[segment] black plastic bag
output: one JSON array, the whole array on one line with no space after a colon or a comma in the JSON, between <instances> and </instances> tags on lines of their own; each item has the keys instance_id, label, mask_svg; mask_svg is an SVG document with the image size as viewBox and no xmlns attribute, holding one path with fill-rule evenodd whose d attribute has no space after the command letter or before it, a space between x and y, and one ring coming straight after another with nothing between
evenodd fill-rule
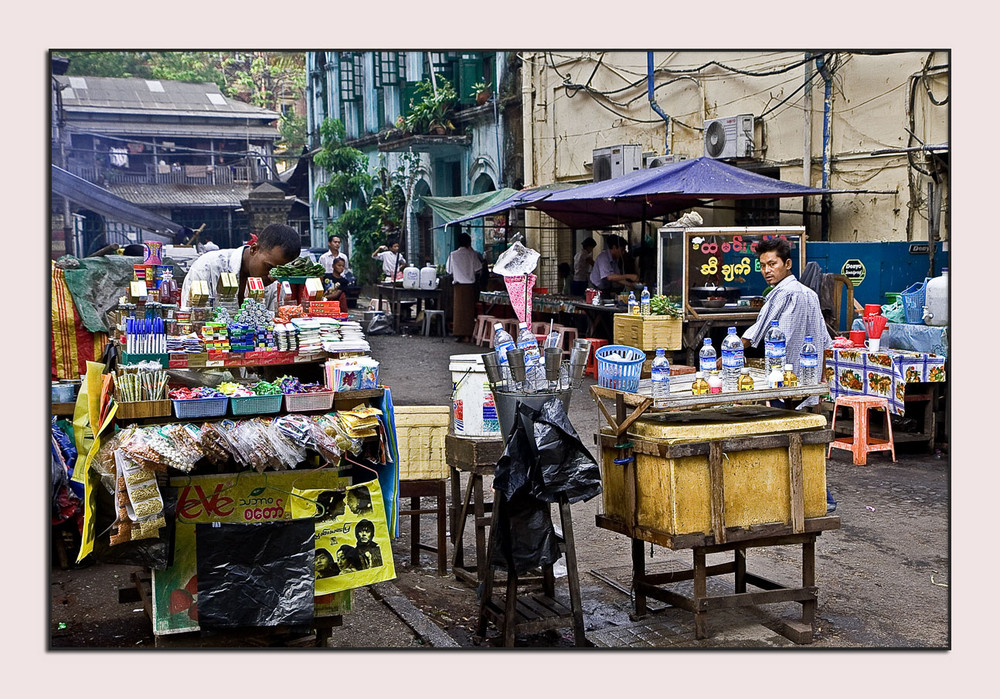
<instances>
[{"instance_id":1,"label":"black plastic bag","mask_svg":"<svg viewBox=\"0 0 1000 699\"><path fill-rule=\"evenodd\" d=\"M370 322L366 331L366 335L387 335L396 333L393 326L393 317L391 313L385 313L374 316Z\"/></svg>"},{"instance_id":2,"label":"black plastic bag","mask_svg":"<svg viewBox=\"0 0 1000 699\"><path fill-rule=\"evenodd\" d=\"M559 399L552 398L538 410L519 403L512 431L507 441L504 453L497 462L494 481L496 491L497 523L492 532L494 547L490 564L523 574L535 567L553 563L559 558L557 537L552 524L549 504L565 497L568 503L587 500L601 492L600 469L575 432Z\"/></svg>"},{"instance_id":3,"label":"black plastic bag","mask_svg":"<svg viewBox=\"0 0 1000 699\"><path fill-rule=\"evenodd\" d=\"M199 624L204 627L228 628L254 626L310 626L314 617L315 573L314 568L315 524L312 519L257 524L196 524L196 538Z\"/></svg>"}]
</instances>

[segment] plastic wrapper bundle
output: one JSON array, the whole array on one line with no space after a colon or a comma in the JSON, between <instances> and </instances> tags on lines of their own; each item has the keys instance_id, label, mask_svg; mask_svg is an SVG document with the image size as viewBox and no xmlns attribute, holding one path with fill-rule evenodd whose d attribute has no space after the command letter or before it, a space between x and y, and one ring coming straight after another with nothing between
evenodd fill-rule
<instances>
[{"instance_id":1,"label":"plastic wrapper bundle","mask_svg":"<svg viewBox=\"0 0 1000 699\"><path fill-rule=\"evenodd\" d=\"M334 440L341 452L348 452L355 455L359 454L364 442L360 439L356 439L347 433L338 420L336 414L326 414L316 418L317 424L322 428L326 435Z\"/></svg>"},{"instance_id":2,"label":"plastic wrapper bundle","mask_svg":"<svg viewBox=\"0 0 1000 699\"><path fill-rule=\"evenodd\" d=\"M557 540L551 520L549 504L564 498L570 503L589 500L602 492L599 467L573 428L560 400L553 398L537 410L525 404L519 404L513 428L502 456L497 462L494 483L500 502L497 525L490 534L494 537L494 553L490 564L523 573L537 566L554 563L558 559Z\"/></svg>"},{"instance_id":3,"label":"plastic wrapper bundle","mask_svg":"<svg viewBox=\"0 0 1000 699\"><path fill-rule=\"evenodd\" d=\"M155 428L148 433L148 447L161 456L158 464L163 466L155 470L164 470L168 467L173 468L186 473L191 471L195 463L203 457L197 438L193 432L196 428L178 424L174 424Z\"/></svg>"},{"instance_id":4,"label":"plastic wrapper bundle","mask_svg":"<svg viewBox=\"0 0 1000 699\"><path fill-rule=\"evenodd\" d=\"M334 464L339 463L342 451L336 439L330 436L319 423L302 415L287 415L274 419L272 425L289 440L303 445L317 452L326 460Z\"/></svg>"},{"instance_id":5,"label":"plastic wrapper bundle","mask_svg":"<svg viewBox=\"0 0 1000 699\"><path fill-rule=\"evenodd\" d=\"M268 468L280 470L295 467L305 457L305 450L303 446L293 444L278 433L267 421L256 419L238 423L225 434L234 448L234 456L240 464L260 472Z\"/></svg>"},{"instance_id":6,"label":"plastic wrapper bundle","mask_svg":"<svg viewBox=\"0 0 1000 699\"><path fill-rule=\"evenodd\" d=\"M312 519L260 524L196 524L198 610L199 624L204 627L311 626L313 622L315 586L314 546L315 526Z\"/></svg>"}]
</instances>

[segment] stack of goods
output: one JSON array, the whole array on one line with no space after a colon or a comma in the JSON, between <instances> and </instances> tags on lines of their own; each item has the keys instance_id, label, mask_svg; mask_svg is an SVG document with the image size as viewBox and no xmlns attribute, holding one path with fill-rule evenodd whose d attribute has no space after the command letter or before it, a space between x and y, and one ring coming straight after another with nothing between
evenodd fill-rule
<instances>
[{"instance_id":1,"label":"stack of goods","mask_svg":"<svg viewBox=\"0 0 1000 699\"><path fill-rule=\"evenodd\" d=\"M378 417L382 415L381 410L371 407L359 407L349 411L338 411L337 420L340 426L351 439L360 439L377 436Z\"/></svg>"},{"instance_id":2,"label":"stack of goods","mask_svg":"<svg viewBox=\"0 0 1000 699\"><path fill-rule=\"evenodd\" d=\"M326 343L338 340L340 336L339 327L340 329L340 321L336 319L327 317L316 317L319 329L319 337L320 341L325 347Z\"/></svg>"},{"instance_id":3,"label":"stack of goods","mask_svg":"<svg viewBox=\"0 0 1000 699\"><path fill-rule=\"evenodd\" d=\"M321 301L314 300L309 302L309 311L310 315L317 318L322 317L331 318L340 316L342 312L339 300Z\"/></svg>"},{"instance_id":4,"label":"stack of goods","mask_svg":"<svg viewBox=\"0 0 1000 699\"><path fill-rule=\"evenodd\" d=\"M231 323L227 326L229 341L229 348L231 352L241 353L254 351L255 347L256 326L247 324L237 323Z\"/></svg>"},{"instance_id":5,"label":"stack of goods","mask_svg":"<svg viewBox=\"0 0 1000 699\"><path fill-rule=\"evenodd\" d=\"M227 324L223 322L206 322L203 327L201 336L207 351L221 351L226 352L230 351L228 328Z\"/></svg>"},{"instance_id":6,"label":"stack of goods","mask_svg":"<svg viewBox=\"0 0 1000 699\"><path fill-rule=\"evenodd\" d=\"M379 362L369 357L353 357L355 358L335 359L328 360L325 364L326 381L333 391L338 392L379 388L378 374Z\"/></svg>"},{"instance_id":7,"label":"stack of goods","mask_svg":"<svg viewBox=\"0 0 1000 699\"><path fill-rule=\"evenodd\" d=\"M291 324L297 329L298 349L299 352L305 354L318 352L322 351L323 347L320 337L320 324L318 319L308 318L293 318Z\"/></svg>"},{"instance_id":8,"label":"stack of goods","mask_svg":"<svg viewBox=\"0 0 1000 699\"><path fill-rule=\"evenodd\" d=\"M198 335L191 333L187 333L182 335L167 337L166 350L169 353L200 353L205 351L204 345Z\"/></svg>"},{"instance_id":9,"label":"stack of goods","mask_svg":"<svg viewBox=\"0 0 1000 699\"><path fill-rule=\"evenodd\" d=\"M305 314L301 305L284 305L279 307L278 312L274 317L274 323L289 324L293 318L301 318L305 316Z\"/></svg>"},{"instance_id":10,"label":"stack of goods","mask_svg":"<svg viewBox=\"0 0 1000 699\"><path fill-rule=\"evenodd\" d=\"M291 324L276 323L273 330L276 347L278 351L298 351L298 333L296 328Z\"/></svg>"},{"instance_id":11,"label":"stack of goods","mask_svg":"<svg viewBox=\"0 0 1000 699\"><path fill-rule=\"evenodd\" d=\"M235 320L241 323L251 324L257 326L267 326L273 323L275 314L271 311L261 302L252 298L246 298L241 306Z\"/></svg>"},{"instance_id":12,"label":"stack of goods","mask_svg":"<svg viewBox=\"0 0 1000 699\"><path fill-rule=\"evenodd\" d=\"M337 326L328 328L326 335L323 339L323 350L330 353L361 352L370 352L370 345L366 339L359 323L353 322L341 321Z\"/></svg>"},{"instance_id":13,"label":"stack of goods","mask_svg":"<svg viewBox=\"0 0 1000 699\"><path fill-rule=\"evenodd\" d=\"M164 324L162 318L125 318L125 352L129 354L153 354L166 352L166 337Z\"/></svg>"},{"instance_id":14,"label":"stack of goods","mask_svg":"<svg viewBox=\"0 0 1000 699\"><path fill-rule=\"evenodd\" d=\"M175 333L181 335L185 335L193 332L193 326L191 320L191 310L178 309L175 313Z\"/></svg>"},{"instance_id":15,"label":"stack of goods","mask_svg":"<svg viewBox=\"0 0 1000 699\"><path fill-rule=\"evenodd\" d=\"M130 402L164 400L165 396L167 383L167 375L157 362L144 362L136 365L126 366L119 366L115 375L115 392L114 397L117 402Z\"/></svg>"}]
</instances>

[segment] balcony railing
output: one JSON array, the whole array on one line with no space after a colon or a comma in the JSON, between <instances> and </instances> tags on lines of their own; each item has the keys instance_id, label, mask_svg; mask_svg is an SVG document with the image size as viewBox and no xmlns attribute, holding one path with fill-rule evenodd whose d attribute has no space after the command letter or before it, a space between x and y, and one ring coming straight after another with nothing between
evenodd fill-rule
<instances>
[{"instance_id":1,"label":"balcony railing","mask_svg":"<svg viewBox=\"0 0 1000 699\"><path fill-rule=\"evenodd\" d=\"M67 168L71 173L96 184L130 184L149 185L172 184L197 185L248 185L256 182L271 181L275 179L270 169L262 165L183 165L175 168L160 166L146 165L144 170L132 169L122 169L97 165L86 165L70 162Z\"/></svg>"}]
</instances>

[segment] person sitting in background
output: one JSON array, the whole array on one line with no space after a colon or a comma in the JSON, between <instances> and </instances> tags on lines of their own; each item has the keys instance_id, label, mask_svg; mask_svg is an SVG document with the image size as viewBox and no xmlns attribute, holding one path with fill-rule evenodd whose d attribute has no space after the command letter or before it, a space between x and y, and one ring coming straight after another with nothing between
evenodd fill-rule
<instances>
[{"instance_id":1,"label":"person sitting in background","mask_svg":"<svg viewBox=\"0 0 1000 699\"><path fill-rule=\"evenodd\" d=\"M386 245L380 245L372 254L372 259L377 259L381 262L383 276L389 281L393 281L399 276L401 277L402 270L406 265L406 260L404 256L399 253L399 243L398 236L393 235L388 237Z\"/></svg>"},{"instance_id":2,"label":"person sitting in background","mask_svg":"<svg viewBox=\"0 0 1000 699\"><path fill-rule=\"evenodd\" d=\"M345 265L344 259L340 257L333 258L332 270L329 275L324 275L324 299L337 301L340 305L340 309L342 313L348 313L348 297L345 289L350 285L344 274Z\"/></svg>"},{"instance_id":3,"label":"person sitting in background","mask_svg":"<svg viewBox=\"0 0 1000 699\"><path fill-rule=\"evenodd\" d=\"M202 237L204 238L204 242L201 247L201 253L215 251L220 249L218 245L213 242L211 234L206 234Z\"/></svg>"},{"instance_id":4,"label":"person sitting in background","mask_svg":"<svg viewBox=\"0 0 1000 699\"><path fill-rule=\"evenodd\" d=\"M571 285L571 291L573 296L584 296L588 281L594 264L593 251L596 246L596 242L592 237L588 237L581 242L581 250L574 256L573 271L573 275Z\"/></svg>"},{"instance_id":5,"label":"person sitting in background","mask_svg":"<svg viewBox=\"0 0 1000 699\"><path fill-rule=\"evenodd\" d=\"M274 267L286 264L297 258L301 250L301 239L297 230L285 224L269 224L252 243L230 250L226 249L207 252L196 259L184 279L181 294L181 307L190 307L191 285L194 280L206 280L211 293L215 293L222 273L233 273L238 275L238 301L242 303L249 277L260 277L266 286L264 302L269 308L275 308L278 283L270 277L270 272Z\"/></svg>"},{"instance_id":6,"label":"person sitting in background","mask_svg":"<svg viewBox=\"0 0 1000 699\"><path fill-rule=\"evenodd\" d=\"M573 271L569 264L565 262L561 262L558 266L559 292L562 295L567 296L572 295L572 283Z\"/></svg>"},{"instance_id":7,"label":"person sitting in background","mask_svg":"<svg viewBox=\"0 0 1000 699\"><path fill-rule=\"evenodd\" d=\"M597 257L590 275L590 282L593 287L603 292L620 290L624 288L630 288L639 281L636 274L622 272L622 259L626 249L626 241L620 236L614 234L604 235L605 248Z\"/></svg>"},{"instance_id":8,"label":"person sitting in background","mask_svg":"<svg viewBox=\"0 0 1000 699\"><path fill-rule=\"evenodd\" d=\"M349 268L349 261L346 254L340 250L341 240L339 236L332 234L328 237L328 251L322 254L319 258L318 263L322 265L327 273L333 272L333 263L335 259L339 258L344 261L344 269L346 272Z\"/></svg>"}]
</instances>

